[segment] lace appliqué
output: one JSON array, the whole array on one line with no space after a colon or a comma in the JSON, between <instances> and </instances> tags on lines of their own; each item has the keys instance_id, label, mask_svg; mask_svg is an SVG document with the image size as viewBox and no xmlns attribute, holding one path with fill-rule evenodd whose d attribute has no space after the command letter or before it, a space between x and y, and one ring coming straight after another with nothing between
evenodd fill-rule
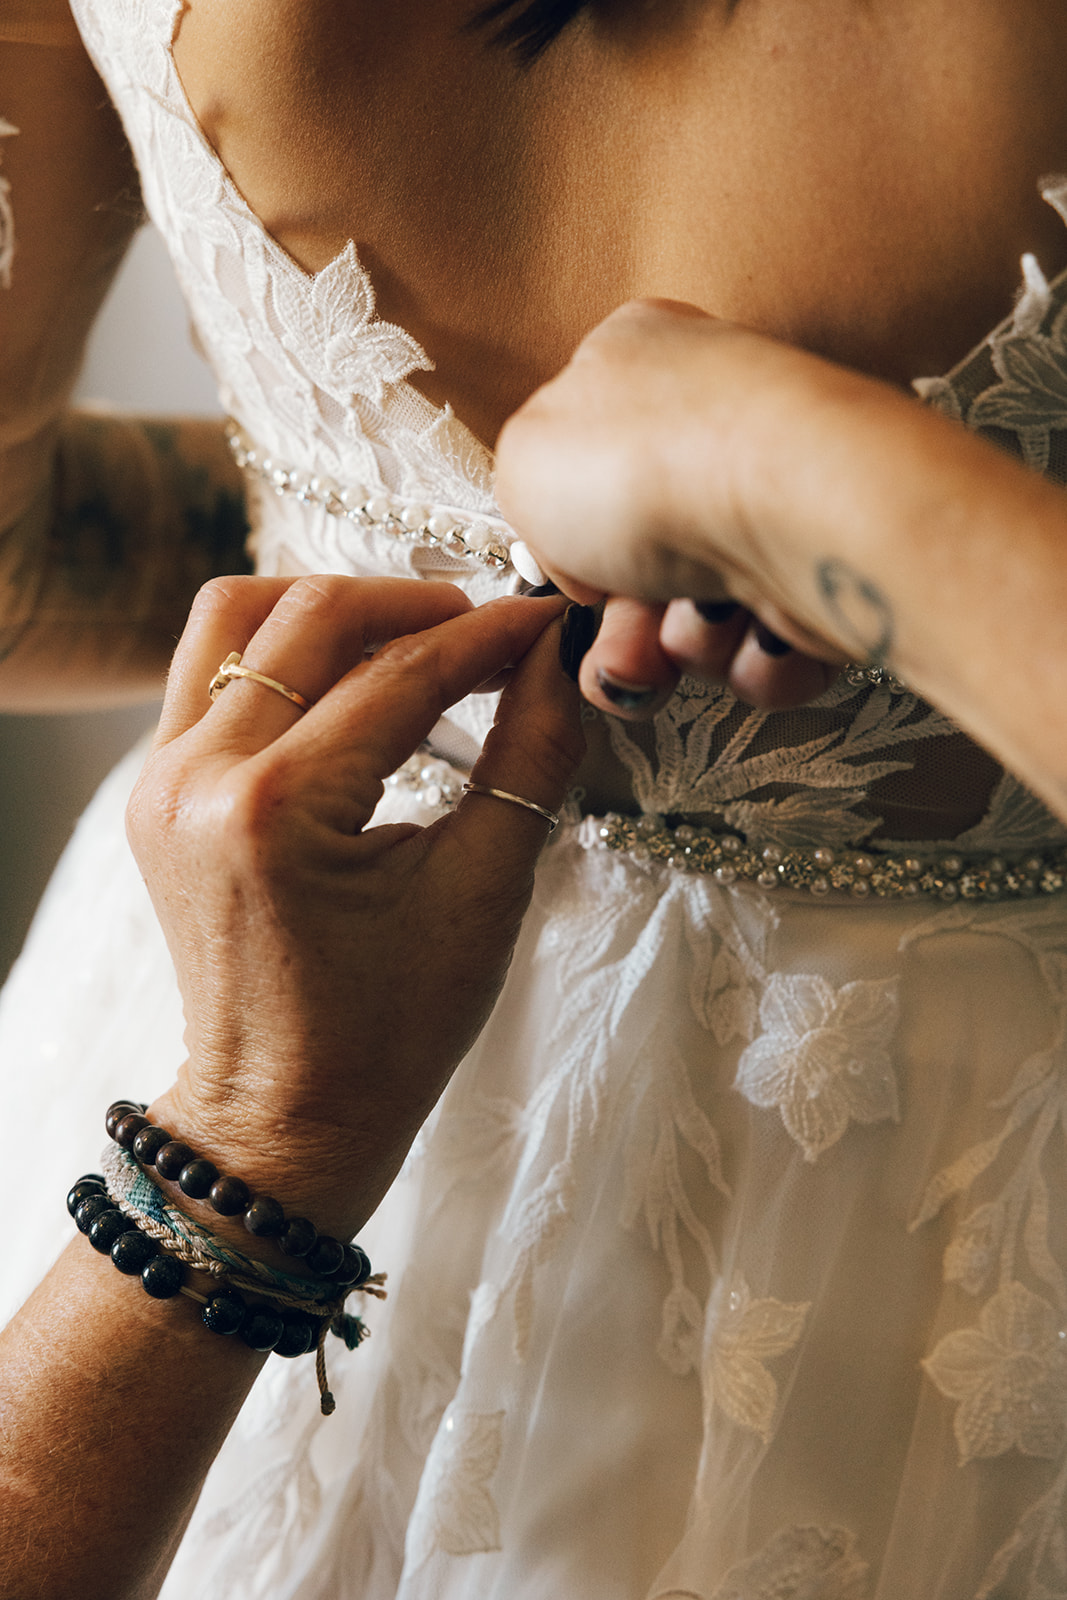
<instances>
[{"instance_id":1,"label":"lace appliqu\u00e9","mask_svg":"<svg viewBox=\"0 0 1067 1600\"><path fill-rule=\"evenodd\" d=\"M778 1385L765 1363L794 1349L802 1334L810 1303L786 1303L773 1298L753 1299L743 1274L736 1271L713 1320L704 1369L704 1391L708 1405L713 1403L734 1423L759 1435L765 1444L771 1441L778 1402Z\"/></svg>"},{"instance_id":2,"label":"lace appliqu\u00e9","mask_svg":"<svg viewBox=\"0 0 1067 1600\"><path fill-rule=\"evenodd\" d=\"M12 271L15 249L14 219L10 181L0 173L0 289L10 289L12 280ZM16 136L20 130L0 116L0 139Z\"/></svg>"},{"instance_id":3,"label":"lace appliqu\u00e9","mask_svg":"<svg viewBox=\"0 0 1067 1600\"><path fill-rule=\"evenodd\" d=\"M414 1567L422 1564L437 1550L456 1556L495 1551L500 1548L500 1516L489 1486L501 1458L504 1411L481 1415L456 1409L445 1416L428 1457L409 1527L406 1551L407 1562Z\"/></svg>"},{"instance_id":4,"label":"lace appliqu\u00e9","mask_svg":"<svg viewBox=\"0 0 1067 1600\"><path fill-rule=\"evenodd\" d=\"M915 742L956 733L950 721L909 694L899 695L884 685L854 685L842 680L814 705L824 731L796 743L781 738L789 720L780 715L743 707L723 688L685 679L666 708L655 719L656 759L653 763L626 722L608 718L612 747L631 775L636 800L643 812L664 815L709 813L721 816L726 825L763 842L780 846L845 845L867 839L881 820L859 812L873 783L910 767ZM828 720L854 701L852 716ZM888 753L897 748L910 759L895 759Z\"/></svg>"},{"instance_id":5,"label":"lace appliqu\u00e9","mask_svg":"<svg viewBox=\"0 0 1067 1600\"><path fill-rule=\"evenodd\" d=\"M1056 1214L1053 1199L1067 1149L1067 958L1063 950L1062 919L1051 912L1008 915L987 923L958 906L912 931L906 945L950 928L1009 939L1032 955L1054 1007L1053 1039L1022 1062L1008 1091L991 1105L1004 1116L999 1130L937 1173L928 1185L912 1228L919 1228L983 1179L1002 1173L998 1188L958 1222L944 1256L944 1278L977 1299L995 1285L974 1326L946 1334L923 1363L929 1378L946 1398L958 1401L953 1423L962 1463L1015 1451L1058 1462L1056 1477L992 1561L975 1600L990 1600L1017 1561L1028 1569L1026 1600L1046 1600L1067 1593L1067 1276L1051 1247L1050 1234ZM1027 1275L1041 1292L1021 1281Z\"/></svg>"},{"instance_id":6,"label":"lace appliqu\u00e9","mask_svg":"<svg viewBox=\"0 0 1067 1600\"><path fill-rule=\"evenodd\" d=\"M780 1530L760 1552L736 1566L715 1591L711 1600L869 1600L869 1565L859 1554L856 1536L842 1527L796 1526Z\"/></svg>"},{"instance_id":7,"label":"lace appliqu\u00e9","mask_svg":"<svg viewBox=\"0 0 1067 1600\"><path fill-rule=\"evenodd\" d=\"M513 1304L516 1355L524 1358L531 1334L537 1271L556 1252L570 1228L579 1196L596 1188L604 1144L624 1112L628 1123L620 1220L628 1229L644 1218L653 1247L661 1250L669 1273L657 1353L678 1376L699 1367L707 1294L719 1268L709 1222L718 1198L728 1196L717 1133L695 1092L691 1062L669 1044L677 1027L673 988L659 985L663 950L688 951L692 961L690 991L695 1019L724 1033L747 1029L756 990L765 978L763 946L775 919L766 901L738 897L709 883L676 882L664 890L649 877L638 880L614 868L596 907L565 906L558 916L570 929L569 992L544 1046L544 1057L552 1065L525 1109L519 1179L500 1228L511 1250L511 1265L499 1295ZM613 959L609 954L616 929L611 884L628 894L637 937ZM689 1153L697 1157L696 1176L683 1177Z\"/></svg>"},{"instance_id":8,"label":"lace appliqu\u00e9","mask_svg":"<svg viewBox=\"0 0 1067 1600\"><path fill-rule=\"evenodd\" d=\"M76 0L81 29L115 96L141 170L146 206L168 243L203 347L214 367L225 404L269 454L310 473L435 505L454 505L492 514L492 461L487 451L448 409L435 407L404 381L413 370L433 365L405 329L377 320L372 284L351 242L318 274L306 273L267 232L231 180L197 125L172 58L171 43L182 0ZM309 520L301 536L315 544L304 560L324 571L337 566L336 532Z\"/></svg>"},{"instance_id":9,"label":"lace appliqu\u00e9","mask_svg":"<svg viewBox=\"0 0 1067 1600\"><path fill-rule=\"evenodd\" d=\"M351 240L325 268L310 278L296 272L280 272L275 277L275 305L287 348L301 351L303 363L311 380L325 392L340 391L363 396L381 406L387 385L397 383L414 370L432 366L418 344L402 328L376 320L374 293L368 276L359 262Z\"/></svg>"},{"instance_id":10,"label":"lace appliqu\u00e9","mask_svg":"<svg viewBox=\"0 0 1067 1600\"><path fill-rule=\"evenodd\" d=\"M919 380L914 386L924 400L968 427L987 436L1057 482L1067 484L1067 453L1064 448L1067 410L1067 274L1050 286L1032 254L1023 257L1024 287L1013 315L948 378ZM1061 177L1049 181L1041 190L1044 197L1067 222L1067 180Z\"/></svg>"},{"instance_id":11,"label":"lace appliqu\u00e9","mask_svg":"<svg viewBox=\"0 0 1067 1600\"><path fill-rule=\"evenodd\" d=\"M996 1456L1014 1447L1024 1454L1052 1459L1058 1455L1067 1437L1067 1327L1047 1301L1016 1281L1001 1287L981 1310L977 1327L960 1330L944 1337L923 1365L941 1393L959 1402L953 1424L962 1462Z\"/></svg>"},{"instance_id":12,"label":"lace appliqu\u00e9","mask_svg":"<svg viewBox=\"0 0 1067 1600\"><path fill-rule=\"evenodd\" d=\"M776 973L770 975L759 1007L763 1032L745 1049L738 1064L735 1086L753 1105L778 1110L785 1127L810 1163L838 1142L852 1120L865 1124L899 1119L898 1089L889 1051L898 1016L896 979L855 981L836 989L820 976Z\"/></svg>"},{"instance_id":13,"label":"lace appliqu\u00e9","mask_svg":"<svg viewBox=\"0 0 1067 1600\"><path fill-rule=\"evenodd\" d=\"M699 1298L687 1281L682 1248L683 1233L696 1243L710 1276L716 1268L716 1254L709 1231L683 1182L679 1150L686 1145L700 1157L709 1185L727 1199L730 1192L722 1174L720 1142L714 1127L694 1097L687 1064L679 1051L667 1050L665 1060L646 1062L638 1080L645 1086L634 1109L632 1132L625 1155L626 1196L621 1221L631 1228L642 1210L654 1248L662 1249L672 1284L664 1302L658 1354L672 1372L682 1376L696 1366L705 1313Z\"/></svg>"}]
</instances>

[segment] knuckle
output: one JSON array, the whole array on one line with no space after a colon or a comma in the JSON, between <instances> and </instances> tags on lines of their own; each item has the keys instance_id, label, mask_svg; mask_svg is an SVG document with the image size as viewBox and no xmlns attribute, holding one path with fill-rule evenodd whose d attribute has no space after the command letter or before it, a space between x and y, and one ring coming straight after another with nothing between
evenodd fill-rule
<instances>
[{"instance_id":1,"label":"knuckle","mask_svg":"<svg viewBox=\"0 0 1067 1600\"><path fill-rule=\"evenodd\" d=\"M297 579L287 591L279 610L281 617L302 628L313 618L317 627L327 626L350 612L358 590L358 580L337 574L315 574Z\"/></svg>"},{"instance_id":2,"label":"knuckle","mask_svg":"<svg viewBox=\"0 0 1067 1600\"><path fill-rule=\"evenodd\" d=\"M213 797L209 822L212 834L217 838L220 852L244 870L268 871L276 856L280 861L286 855L282 837L285 830L287 814L287 788L284 771L275 763L231 775Z\"/></svg>"},{"instance_id":3,"label":"knuckle","mask_svg":"<svg viewBox=\"0 0 1067 1600\"><path fill-rule=\"evenodd\" d=\"M191 618L196 621L208 621L221 615L227 615L244 609L258 581L256 578L245 575L224 575L214 577L202 586L195 597L191 611Z\"/></svg>"},{"instance_id":4,"label":"knuckle","mask_svg":"<svg viewBox=\"0 0 1067 1600\"><path fill-rule=\"evenodd\" d=\"M577 719L541 706L536 714L524 720L521 730L495 726L486 742L486 752L506 766L535 771L548 788L558 794L565 792L585 752L586 740Z\"/></svg>"},{"instance_id":5,"label":"knuckle","mask_svg":"<svg viewBox=\"0 0 1067 1600\"><path fill-rule=\"evenodd\" d=\"M375 664L378 669L391 672L398 676L427 673L429 661L433 652L422 634L407 634L396 637L385 644L375 653Z\"/></svg>"}]
</instances>

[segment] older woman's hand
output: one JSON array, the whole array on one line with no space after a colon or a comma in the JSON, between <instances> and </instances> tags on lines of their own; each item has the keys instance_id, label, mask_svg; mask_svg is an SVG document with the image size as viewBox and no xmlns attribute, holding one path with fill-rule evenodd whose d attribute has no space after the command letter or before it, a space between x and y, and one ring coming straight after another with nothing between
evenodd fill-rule
<instances>
[{"instance_id":1,"label":"older woman's hand","mask_svg":"<svg viewBox=\"0 0 1067 1600\"><path fill-rule=\"evenodd\" d=\"M557 600L505 599L475 610L452 585L317 577L289 583L260 579L219 579L201 592L175 658L158 738L130 805L130 836L171 948L186 1008L190 1059L176 1086L151 1108L151 1115L207 1156L343 1238L372 1211L448 1077L477 1034L503 982L549 826L536 813L474 793L425 831L409 824L366 828L388 775L414 752L446 708L514 664L474 779L556 810L583 749L575 692L558 668ZM210 705L206 687L218 663L236 647L248 666L291 686L313 704L306 713L259 682L238 678Z\"/></svg>"}]
</instances>

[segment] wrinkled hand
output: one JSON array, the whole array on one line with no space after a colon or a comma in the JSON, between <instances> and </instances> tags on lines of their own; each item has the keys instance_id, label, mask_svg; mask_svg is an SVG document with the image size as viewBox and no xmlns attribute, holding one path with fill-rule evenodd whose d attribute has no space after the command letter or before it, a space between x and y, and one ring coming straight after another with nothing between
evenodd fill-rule
<instances>
[{"instance_id":1,"label":"wrinkled hand","mask_svg":"<svg viewBox=\"0 0 1067 1600\"><path fill-rule=\"evenodd\" d=\"M696 308L669 302L635 302L612 313L582 342L568 366L519 410L502 431L498 446L497 491L502 508L564 593L588 603L610 594L598 638L581 669L582 692L607 710L621 710L611 683L655 689L630 715L649 716L668 698L681 671L728 683L741 698L766 707L798 704L824 691L845 654L797 611L787 552L773 545L752 518L751 479L760 469L760 441L767 439L828 369L803 353L711 318ZM691 600L742 603L722 620L705 620ZM698 505L692 492L697 463L701 486Z\"/></svg>"},{"instance_id":2,"label":"wrinkled hand","mask_svg":"<svg viewBox=\"0 0 1067 1600\"><path fill-rule=\"evenodd\" d=\"M559 601L506 599L475 610L452 585L319 577L299 580L224 579L201 591L174 661L157 741L130 805L130 836L173 954L186 1011L190 1063L151 1115L212 1159L344 1237L356 1229L375 1206L451 1072L477 1035L503 982L548 828L539 816L485 796L467 795L453 813L423 830L409 824L366 828L387 776L414 752L446 708L517 661L474 778L557 810L582 752L576 694L557 666ZM293 687L314 703L306 714L265 686L238 678L211 705L206 686L219 662L236 647L247 665Z\"/></svg>"}]
</instances>

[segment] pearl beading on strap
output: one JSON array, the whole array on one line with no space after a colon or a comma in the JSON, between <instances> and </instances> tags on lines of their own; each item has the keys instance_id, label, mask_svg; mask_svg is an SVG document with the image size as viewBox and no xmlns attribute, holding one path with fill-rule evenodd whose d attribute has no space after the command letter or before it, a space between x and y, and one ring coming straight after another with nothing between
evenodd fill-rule
<instances>
[{"instance_id":1,"label":"pearl beading on strap","mask_svg":"<svg viewBox=\"0 0 1067 1600\"><path fill-rule=\"evenodd\" d=\"M673 827L657 816L627 817L612 813L601 819L587 818L583 824L583 844L626 853L639 862L661 861L680 871L712 876L723 886L749 880L764 890L805 890L815 897L848 896L854 899L927 897L944 902L1020 899L1061 893L1067 885L1067 847L1012 859L989 855L974 857L944 851L921 856L827 848L783 848L775 845L759 846L731 833L716 833L684 824Z\"/></svg>"},{"instance_id":2,"label":"pearl beading on strap","mask_svg":"<svg viewBox=\"0 0 1067 1600\"><path fill-rule=\"evenodd\" d=\"M464 778L458 775L448 762L434 756L424 749L411 757L384 781L387 789L401 789L417 796L423 804L433 808L452 808L462 797Z\"/></svg>"},{"instance_id":3,"label":"pearl beading on strap","mask_svg":"<svg viewBox=\"0 0 1067 1600\"><path fill-rule=\"evenodd\" d=\"M458 559L471 558L499 572L511 567L533 584L544 581L532 558L502 520L488 517L471 518L469 513L409 501L358 485L342 486L332 478L316 476L281 462L263 452L231 418L225 426L231 451L239 469L263 481L278 496L291 496L306 504L318 506L331 516L346 519L362 528L426 548L437 548Z\"/></svg>"}]
</instances>

